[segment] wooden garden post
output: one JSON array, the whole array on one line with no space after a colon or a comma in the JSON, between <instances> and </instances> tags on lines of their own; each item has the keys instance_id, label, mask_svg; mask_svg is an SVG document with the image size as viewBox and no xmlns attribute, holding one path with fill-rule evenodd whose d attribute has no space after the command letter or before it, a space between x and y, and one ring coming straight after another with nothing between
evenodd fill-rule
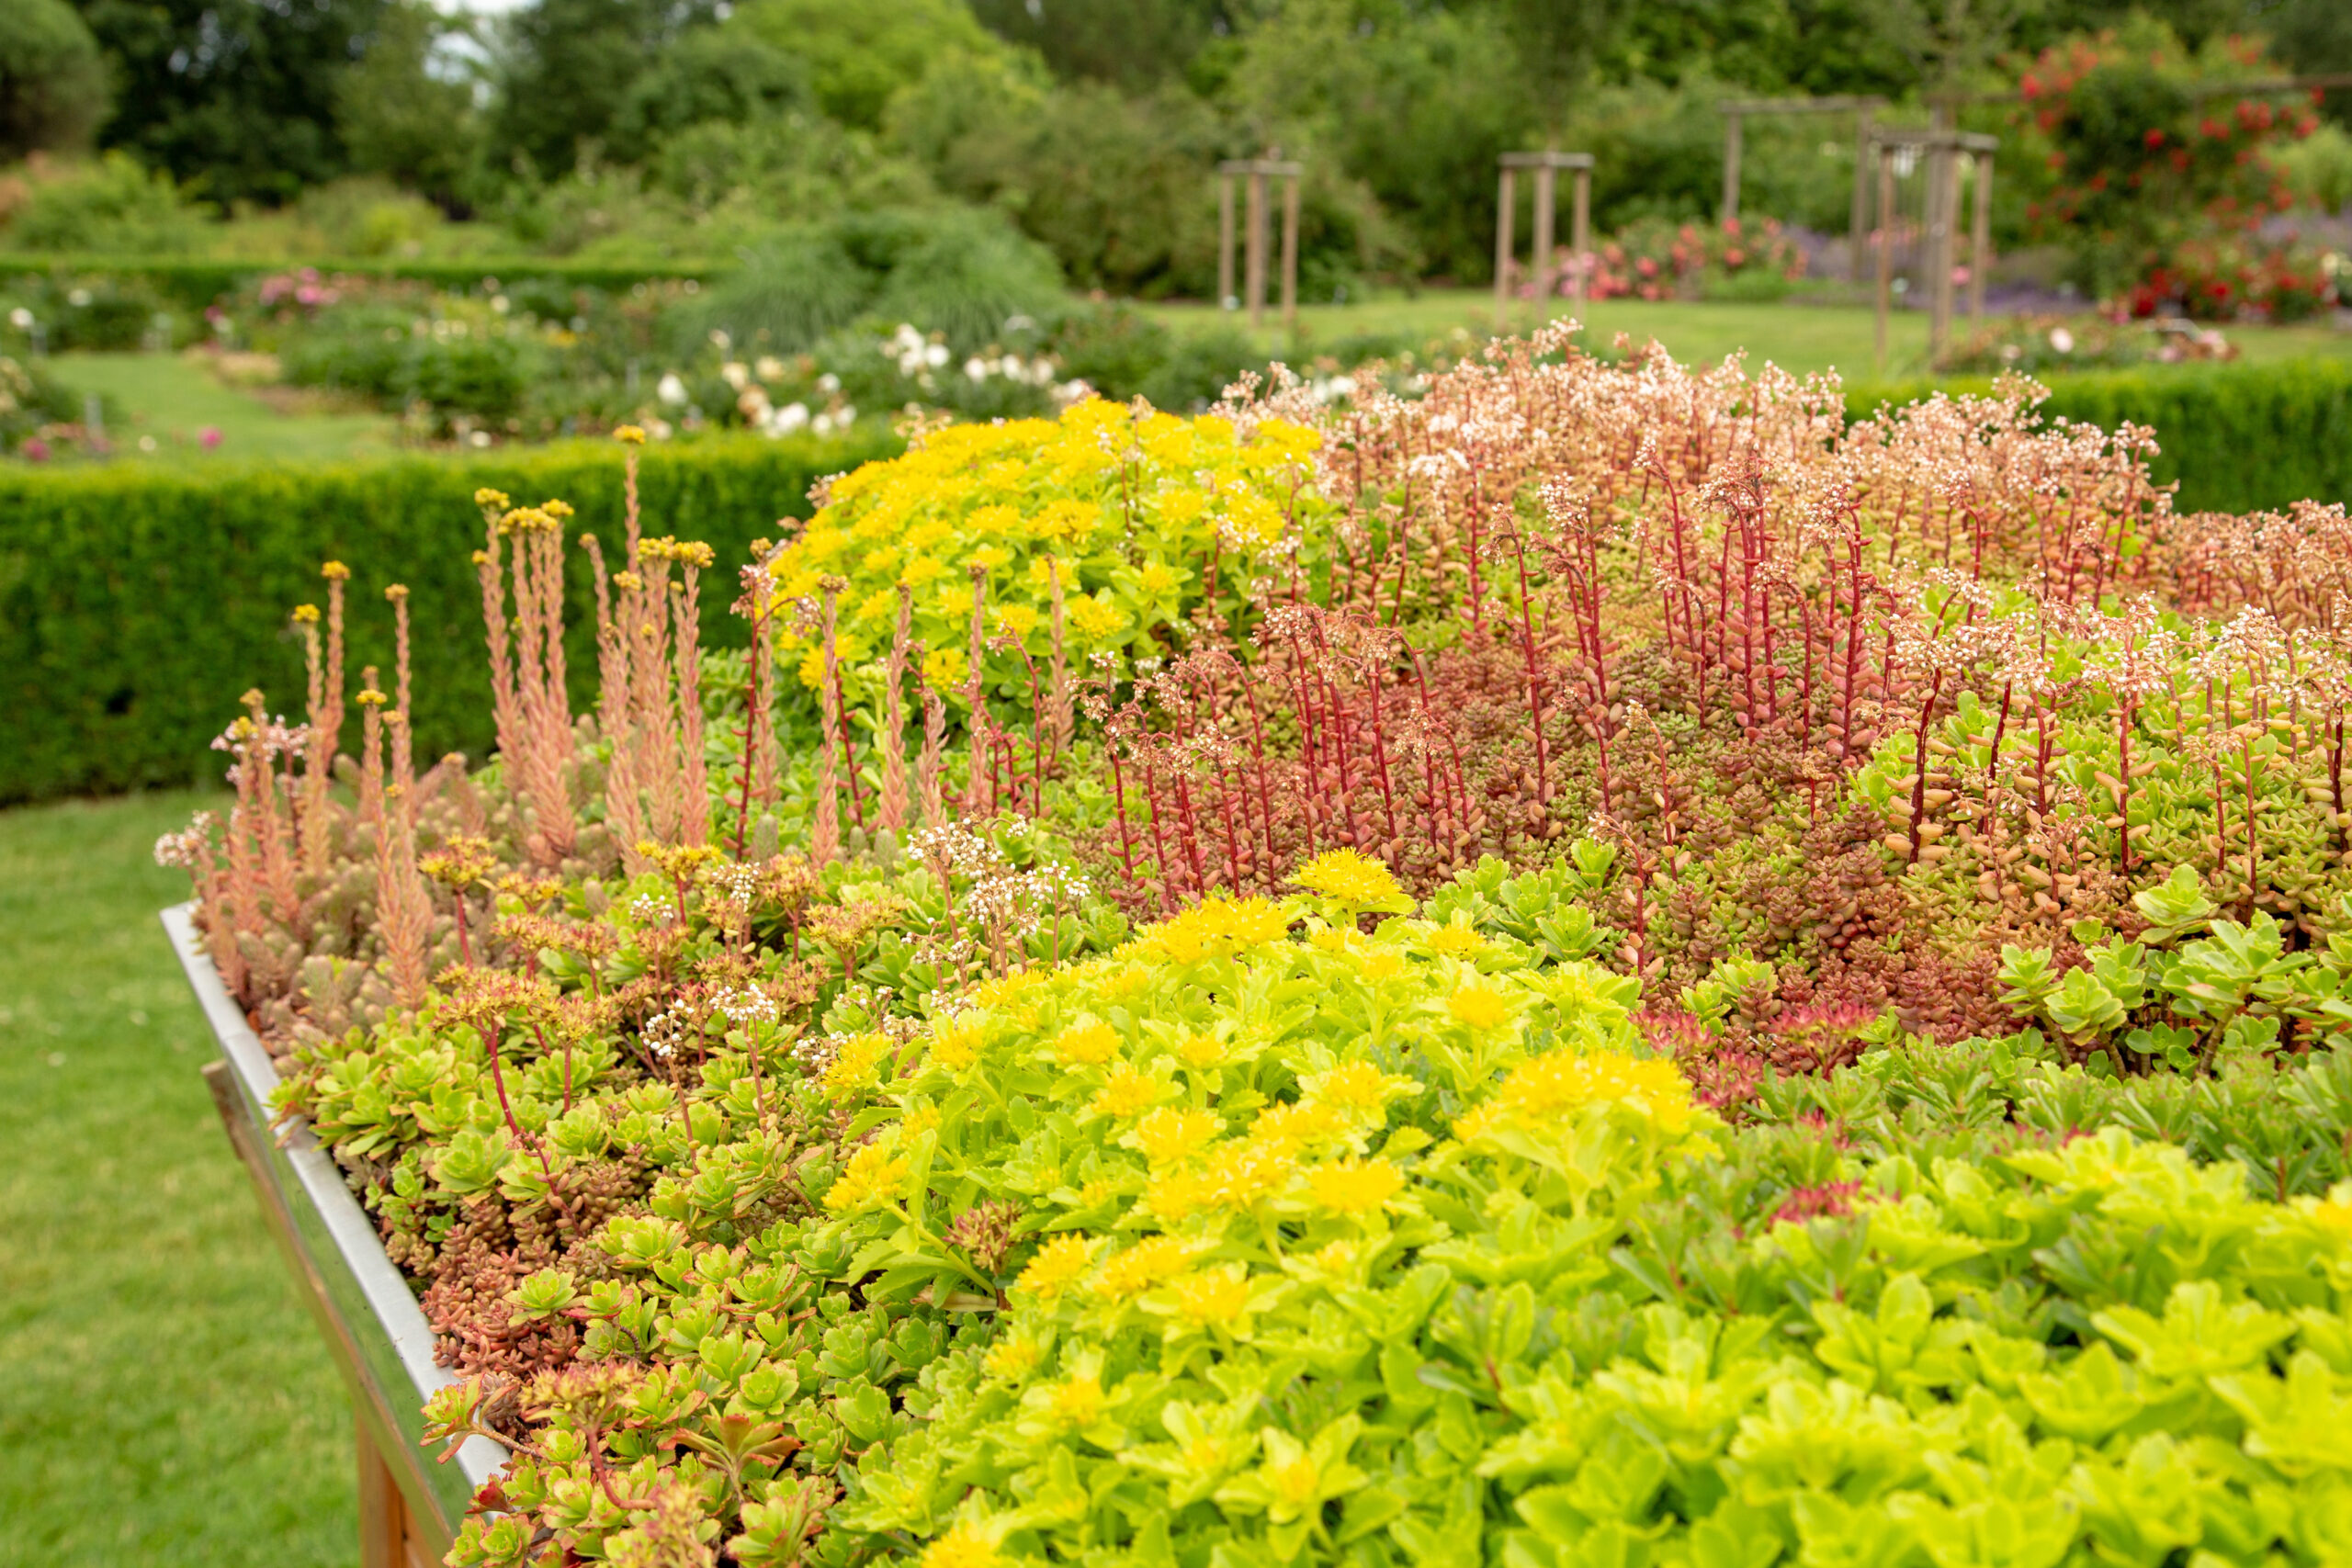
<instances>
[{"instance_id":1,"label":"wooden garden post","mask_svg":"<svg viewBox=\"0 0 2352 1568\"><path fill-rule=\"evenodd\" d=\"M1218 299L1219 309L1232 309L1238 303L1235 290L1235 177L1228 165L1220 165L1218 175L1219 242Z\"/></svg>"},{"instance_id":2,"label":"wooden garden post","mask_svg":"<svg viewBox=\"0 0 2352 1568\"><path fill-rule=\"evenodd\" d=\"M1739 207L1743 132L1743 114L1736 107L1727 110L1727 126L1724 164L1721 220L1726 224L1739 216Z\"/></svg>"},{"instance_id":3,"label":"wooden garden post","mask_svg":"<svg viewBox=\"0 0 2352 1568\"><path fill-rule=\"evenodd\" d=\"M1929 271L1929 364L1941 355L1949 336L1953 308L1952 270L1955 254L1953 221L1957 210L1959 154L1949 137L1939 139L1929 149L1928 200L1929 214L1926 261Z\"/></svg>"},{"instance_id":4,"label":"wooden garden post","mask_svg":"<svg viewBox=\"0 0 2352 1568\"><path fill-rule=\"evenodd\" d=\"M1849 264L1851 278L1858 284L1861 281L1863 261L1869 231L1869 153L1874 139L1874 108L1865 106L1859 110L1856 138L1856 172L1851 199L1849 228Z\"/></svg>"},{"instance_id":5,"label":"wooden garden post","mask_svg":"<svg viewBox=\"0 0 2352 1568\"><path fill-rule=\"evenodd\" d=\"M1538 301L1550 299L1557 271L1557 175L1564 168L1574 173L1571 247L1580 265L1589 243L1590 154L1544 151L1507 152L1500 155L1496 259L1496 308L1498 331L1510 319L1514 254L1515 201L1519 170L1533 172L1533 235L1532 273Z\"/></svg>"},{"instance_id":6,"label":"wooden garden post","mask_svg":"<svg viewBox=\"0 0 2352 1568\"><path fill-rule=\"evenodd\" d=\"M1253 164L1248 175L1245 288L1251 330L1261 328L1266 291L1268 222L1266 177L1261 166Z\"/></svg>"},{"instance_id":7,"label":"wooden garden post","mask_svg":"<svg viewBox=\"0 0 2352 1568\"><path fill-rule=\"evenodd\" d=\"M1589 275L1591 267L1589 223L1591 169L1589 162L1574 170L1571 222L1571 246L1575 274L1574 297L1580 302L1585 299L1589 287Z\"/></svg>"},{"instance_id":8,"label":"wooden garden post","mask_svg":"<svg viewBox=\"0 0 2352 1568\"><path fill-rule=\"evenodd\" d=\"M1282 304L1285 333L1294 339L1297 332L1297 295L1301 171L1295 164L1284 176L1283 221L1282 246Z\"/></svg>"},{"instance_id":9,"label":"wooden garden post","mask_svg":"<svg viewBox=\"0 0 2352 1568\"><path fill-rule=\"evenodd\" d=\"M1533 280L1540 321L1551 294L1555 220L1556 168L1548 161L1536 165L1533 209Z\"/></svg>"},{"instance_id":10,"label":"wooden garden post","mask_svg":"<svg viewBox=\"0 0 2352 1568\"><path fill-rule=\"evenodd\" d=\"M1974 154L1975 189L1973 194L1970 300L1970 317L1981 324L1984 316L1986 278L1991 255L1991 217L1990 190L1993 175L1993 152L1989 150L1980 150Z\"/></svg>"},{"instance_id":11,"label":"wooden garden post","mask_svg":"<svg viewBox=\"0 0 2352 1568\"><path fill-rule=\"evenodd\" d=\"M1510 275L1513 258L1513 226L1515 204L1515 169L1507 163L1500 169L1495 272L1495 298L1498 330L1506 325L1510 297Z\"/></svg>"}]
</instances>

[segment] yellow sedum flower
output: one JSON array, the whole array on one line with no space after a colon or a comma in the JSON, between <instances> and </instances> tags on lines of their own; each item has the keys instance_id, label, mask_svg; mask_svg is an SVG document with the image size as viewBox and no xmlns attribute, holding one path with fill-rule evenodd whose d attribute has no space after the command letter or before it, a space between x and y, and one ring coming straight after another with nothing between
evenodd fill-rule
<instances>
[{"instance_id":1,"label":"yellow sedum flower","mask_svg":"<svg viewBox=\"0 0 2352 1568\"><path fill-rule=\"evenodd\" d=\"M1083 1235L1065 1234L1046 1242L1029 1262L1014 1284L1014 1290L1047 1303L1056 1301L1082 1277L1091 1264L1094 1244Z\"/></svg>"},{"instance_id":2,"label":"yellow sedum flower","mask_svg":"<svg viewBox=\"0 0 2352 1568\"><path fill-rule=\"evenodd\" d=\"M1162 1081L1130 1066L1124 1065L1113 1070L1089 1107L1090 1114L1105 1115L1125 1121L1139 1116L1164 1097L1168 1088Z\"/></svg>"},{"instance_id":3,"label":"yellow sedum flower","mask_svg":"<svg viewBox=\"0 0 2352 1568\"><path fill-rule=\"evenodd\" d=\"M1170 1283L1167 1292L1172 1314L1181 1324L1196 1328L1230 1328L1240 1323L1250 1311L1252 1289L1248 1269L1238 1264L1228 1264L1181 1276Z\"/></svg>"},{"instance_id":4,"label":"yellow sedum flower","mask_svg":"<svg viewBox=\"0 0 2352 1568\"><path fill-rule=\"evenodd\" d=\"M1192 1244L1172 1236L1156 1235L1107 1258L1089 1285L1092 1293L1113 1303L1124 1302L1178 1274L1188 1266L1195 1251Z\"/></svg>"},{"instance_id":5,"label":"yellow sedum flower","mask_svg":"<svg viewBox=\"0 0 2352 1568\"><path fill-rule=\"evenodd\" d=\"M1227 1043L1211 1033L1194 1033L1187 1037L1177 1048L1177 1055L1185 1066L1199 1069L1205 1069L1222 1065L1229 1054Z\"/></svg>"},{"instance_id":6,"label":"yellow sedum flower","mask_svg":"<svg viewBox=\"0 0 2352 1568\"><path fill-rule=\"evenodd\" d=\"M1045 1349L1037 1341L1025 1335L1016 1335L1001 1340L988 1350L983 1359L983 1369L989 1375L1009 1382L1022 1382L1036 1370L1043 1360Z\"/></svg>"},{"instance_id":7,"label":"yellow sedum flower","mask_svg":"<svg viewBox=\"0 0 2352 1568\"><path fill-rule=\"evenodd\" d=\"M1301 1079L1306 1099L1352 1121L1376 1121L1384 1118L1388 1100L1411 1092L1417 1086L1408 1078L1388 1077L1369 1062L1356 1061L1344 1063L1325 1073Z\"/></svg>"},{"instance_id":8,"label":"yellow sedum flower","mask_svg":"<svg viewBox=\"0 0 2352 1568\"><path fill-rule=\"evenodd\" d=\"M1517 1066L1488 1100L1455 1122L1456 1135L1467 1144L1512 1125L1545 1132L1555 1131L1576 1113L1594 1105L1622 1106L1646 1118L1662 1132L1676 1135L1691 1128L1696 1122L1688 1082L1670 1059L1637 1059L1618 1053L1555 1051L1531 1059Z\"/></svg>"},{"instance_id":9,"label":"yellow sedum flower","mask_svg":"<svg viewBox=\"0 0 2352 1568\"><path fill-rule=\"evenodd\" d=\"M1457 989L1447 999L1447 1009L1454 1019L1475 1033L1489 1032L1500 1029L1511 1020L1513 1010L1510 999L1497 990L1485 986L1470 985Z\"/></svg>"},{"instance_id":10,"label":"yellow sedum flower","mask_svg":"<svg viewBox=\"0 0 2352 1568\"><path fill-rule=\"evenodd\" d=\"M927 1054L932 1062L951 1072L961 1072L976 1065L986 1037L987 1026L984 1015L977 1009L941 1021L934 1026Z\"/></svg>"},{"instance_id":11,"label":"yellow sedum flower","mask_svg":"<svg viewBox=\"0 0 2352 1568\"><path fill-rule=\"evenodd\" d=\"M1145 932L1140 945L1157 951L1173 963L1189 964L1209 957L1229 956L1286 939L1292 916L1263 897L1234 898L1212 897Z\"/></svg>"},{"instance_id":12,"label":"yellow sedum flower","mask_svg":"<svg viewBox=\"0 0 2352 1568\"><path fill-rule=\"evenodd\" d=\"M1484 936L1468 924L1457 920L1433 930L1424 941L1430 953L1442 957L1465 958L1476 954L1487 945Z\"/></svg>"},{"instance_id":13,"label":"yellow sedum flower","mask_svg":"<svg viewBox=\"0 0 2352 1568\"><path fill-rule=\"evenodd\" d=\"M840 1178L825 1194L825 1206L838 1213L854 1213L894 1200L910 1169L907 1161L881 1145L870 1144L860 1147L851 1157Z\"/></svg>"},{"instance_id":14,"label":"yellow sedum flower","mask_svg":"<svg viewBox=\"0 0 2352 1568\"><path fill-rule=\"evenodd\" d=\"M1291 879L1293 885L1361 911L1407 912L1414 906L1410 897L1404 893L1386 866L1352 850L1340 849L1325 852L1302 865Z\"/></svg>"},{"instance_id":15,"label":"yellow sedum flower","mask_svg":"<svg viewBox=\"0 0 2352 1568\"><path fill-rule=\"evenodd\" d=\"M1154 1110L1140 1119L1129 1139L1154 1166L1174 1166L1192 1160L1225 1132L1223 1119L1206 1109L1170 1109Z\"/></svg>"},{"instance_id":16,"label":"yellow sedum flower","mask_svg":"<svg viewBox=\"0 0 2352 1568\"><path fill-rule=\"evenodd\" d=\"M1268 1147L1290 1151L1331 1141L1345 1131L1340 1118L1330 1105L1315 1101L1273 1104L1259 1114L1250 1127L1251 1141Z\"/></svg>"},{"instance_id":17,"label":"yellow sedum flower","mask_svg":"<svg viewBox=\"0 0 2352 1568\"><path fill-rule=\"evenodd\" d=\"M1098 1021L1090 1020L1066 1030L1054 1043L1053 1051L1056 1059L1066 1066L1099 1066L1110 1061L1118 1054L1121 1043L1119 1034L1108 1025Z\"/></svg>"},{"instance_id":18,"label":"yellow sedum flower","mask_svg":"<svg viewBox=\"0 0 2352 1568\"><path fill-rule=\"evenodd\" d=\"M1350 1218L1361 1217L1381 1211L1404 1185L1404 1175L1387 1160L1376 1158L1366 1160L1351 1160L1309 1169L1305 1178L1309 1192L1318 1207Z\"/></svg>"},{"instance_id":19,"label":"yellow sedum flower","mask_svg":"<svg viewBox=\"0 0 2352 1568\"><path fill-rule=\"evenodd\" d=\"M1090 1375L1074 1374L1052 1385L1046 1404L1047 1414L1056 1424L1069 1430L1081 1430L1101 1421L1107 1402L1098 1379Z\"/></svg>"},{"instance_id":20,"label":"yellow sedum flower","mask_svg":"<svg viewBox=\"0 0 2352 1568\"><path fill-rule=\"evenodd\" d=\"M977 1521L967 1519L958 1521L925 1549L919 1562L921 1568L994 1568L1001 1561L993 1530Z\"/></svg>"},{"instance_id":21,"label":"yellow sedum flower","mask_svg":"<svg viewBox=\"0 0 2352 1568\"><path fill-rule=\"evenodd\" d=\"M824 1086L836 1094L849 1095L872 1087L876 1083L879 1065L894 1044L888 1037L877 1033L864 1033L842 1042L824 1074Z\"/></svg>"}]
</instances>

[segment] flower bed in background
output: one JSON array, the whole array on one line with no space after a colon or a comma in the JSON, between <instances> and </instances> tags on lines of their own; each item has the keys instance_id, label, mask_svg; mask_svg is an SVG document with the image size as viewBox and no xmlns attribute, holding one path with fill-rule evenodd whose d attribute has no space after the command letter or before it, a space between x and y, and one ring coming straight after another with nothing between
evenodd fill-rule
<instances>
[{"instance_id":1,"label":"flower bed in background","mask_svg":"<svg viewBox=\"0 0 2352 1568\"><path fill-rule=\"evenodd\" d=\"M1444 371L1410 402L1367 386L1341 406L1280 378L1193 421L1088 401L1050 421L917 432L907 454L825 484L807 528L741 563L647 523L483 490L477 577L497 752L486 767L415 748L414 586L356 598L340 564L289 625L307 668L300 722L254 691L223 737L238 802L158 847L192 873L210 951L419 1292L461 1385L434 1401L439 1435L492 1434L516 1452L453 1562L784 1563L1781 1562L2330 1561L2346 1494L2329 1444L2352 1374L2351 1003L2343 728L2352 673L2335 590L2352 553L2342 508L2188 516L2149 473L2150 433L2044 421L2028 382L1848 420L1834 383L1589 358L1553 333ZM361 620L390 622L390 656L349 680ZM705 610L731 602L750 651L711 652ZM572 620L587 607L594 695L573 697Z\"/></svg>"}]
</instances>

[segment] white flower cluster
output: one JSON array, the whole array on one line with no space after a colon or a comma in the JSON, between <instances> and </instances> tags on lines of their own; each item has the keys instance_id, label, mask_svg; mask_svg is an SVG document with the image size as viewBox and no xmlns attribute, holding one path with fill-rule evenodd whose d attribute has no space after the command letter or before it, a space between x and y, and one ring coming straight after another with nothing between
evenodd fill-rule
<instances>
[{"instance_id":1,"label":"white flower cluster","mask_svg":"<svg viewBox=\"0 0 2352 1568\"><path fill-rule=\"evenodd\" d=\"M944 820L932 827L916 830L908 840L910 848L918 858L946 868L948 874L973 877L988 875L1004 869L1002 861L989 842L956 821Z\"/></svg>"},{"instance_id":2,"label":"white flower cluster","mask_svg":"<svg viewBox=\"0 0 2352 1568\"><path fill-rule=\"evenodd\" d=\"M696 1038L700 1032L691 1005L679 998L662 1012L649 1019L640 1033L648 1049L657 1059L667 1061L675 1054L679 1047Z\"/></svg>"},{"instance_id":3,"label":"white flower cluster","mask_svg":"<svg viewBox=\"0 0 2352 1568\"><path fill-rule=\"evenodd\" d=\"M669 900L651 895L643 895L631 900L628 910L631 920L639 926L660 927L671 923L675 918L675 908Z\"/></svg>"},{"instance_id":4,"label":"white flower cluster","mask_svg":"<svg viewBox=\"0 0 2352 1568\"><path fill-rule=\"evenodd\" d=\"M1057 367L1050 356L1040 355L1024 362L1019 355L1008 353L994 358L975 355L967 359L962 369L967 379L976 384L982 384L993 378L1000 378L1018 383L1045 388L1055 387Z\"/></svg>"},{"instance_id":5,"label":"white flower cluster","mask_svg":"<svg viewBox=\"0 0 2352 1568\"><path fill-rule=\"evenodd\" d=\"M966 378L976 387L999 379L1047 391L1057 404L1067 405L1089 394L1091 389L1083 380L1057 381L1059 367L1052 356L1041 354L1028 358L1008 352L967 357L961 368ZM891 336L880 342L880 354L893 362L901 377L914 381L919 389L928 393L937 390L937 372L947 366L952 355L940 333L925 335L910 323L901 323ZM1026 318L1015 316L1007 321L1008 330L1035 326Z\"/></svg>"},{"instance_id":6,"label":"white flower cluster","mask_svg":"<svg viewBox=\"0 0 2352 1568\"><path fill-rule=\"evenodd\" d=\"M879 350L883 356L894 360L901 377L928 381L927 372L944 367L951 356L946 344L936 337L927 337L910 323L901 322L893 335L882 341Z\"/></svg>"},{"instance_id":7,"label":"white flower cluster","mask_svg":"<svg viewBox=\"0 0 2352 1568\"><path fill-rule=\"evenodd\" d=\"M707 868L702 874L704 884L731 901L748 905L756 895L763 875L763 870L759 864L722 863Z\"/></svg>"},{"instance_id":8,"label":"white flower cluster","mask_svg":"<svg viewBox=\"0 0 2352 1568\"><path fill-rule=\"evenodd\" d=\"M219 819L211 811L198 811L186 829L159 837L154 847L154 858L159 866L192 871L209 866L212 861L213 834Z\"/></svg>"},{"instance_id":9,"label":"white flower cluster","mask_svg":"<svg viewBox=\"0 0 2352 1568\"><path fill-rule=\"evenodd\" d=\"M723 990L711 999L710 1006L713 1012L727 1019L731 1025L774 1024L780 1021L780 1011L774 998L756 987L743 987Z\"/></svg>"}]
</instances>

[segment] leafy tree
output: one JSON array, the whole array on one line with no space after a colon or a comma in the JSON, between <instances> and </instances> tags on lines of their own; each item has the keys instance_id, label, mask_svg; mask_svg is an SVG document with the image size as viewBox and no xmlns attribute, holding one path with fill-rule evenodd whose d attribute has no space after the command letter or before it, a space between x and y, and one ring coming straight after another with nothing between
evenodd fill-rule
<instances>
[{"instance_id":1,"label":"leafy tree","mask_svg":"<svg viewBox=\"0 0 2352 1568\"><path fill-rule=\"evenodd\" d=\"M121 148L216 199L277 202L345 171L349 164L337 125L338 85L363 51L386 0L85 0L82 16L110 59L119 87L114 113L101 130L102 144Z\"/></svg>"},{"instance_id":2,"label":"leafy tree","mask_svg":"<svg viewBox=\"0 0 2352 1568\"><path fill-rule=\"evenodd\" d=\"M891 97L958 52L979 59L1004 56L1007 47L979 25L965 0L749 0L737 12L729 29L743 29L799 62L822 113L844 125L862 130L879 130Z\"/></svg>"},{"instance_id":3,"label":"leafy tree","mask_svg":"<svg viewBox=\"0 0 2352 1568\"><path fill-rule=\"evenodd\" d=\"M1633 0L1486 0L1512 40L1519 73L1540 103L1544 122L1555 127L1563 122L1570 107L1570 95L1637 8Z\"/></svg>"},{"instance_id":4,"label":"leafy tree","mask_svg":"<svg viewBox=\"0 0 2352 1568\"><path fill-rule=\"evenodd\" d=\"M383 10L357 63L340 76L336 107L338 126L355 170L381 175L447 205L454 205L463 178L473 165L481 132L471 83L436 71L433 54L447 27L425 0L395 0Z\"/></svg>"},{"instance_id":5,"label":"leafy tree","mask_svg":"<svg viewBox=\"0 0 2352 1568\"><path fill-rule=\"evenodd\" d=\"M2295 73L2316 74L2352 72L2352 7L2337 0L2287 0L2263 9L2256 20L2269 33L2273 55ZM2324 112L2340 123L2352 124L2352 91L2338 89L2323 96Z\"/></svg>"},{"instance_id":6,"label":"leafy tree","mask_svg":"<svg viewBox=\"0 0 2352 1568\"><path fill-rule=\"evenodd\" d=\"M1900 94L1912 86L1916 67L1874 24L1870 0L1691 0L1684 5L1635 6L1595 61L1596 76L1621 85L1647 79L1673 87L1704 77L1758 95Z\"/></svg>"},{"instance_id":7,"label":"leafy tree","mask_svg":"<svg viewBox=\"0 0 2352 1568\"><path fill-rule=\"evenodd\" d=\"M16 160L35 150L62 150L85 145L108 109L108 83L96 40L78 14L62 0L0 0L0 158Z\"/></svg>"},{"instance_id":8,"label":"leafy tree","mask_svg":"<svg viewBox=\"0 0 2352 1568\"><path fill-rule=\"evenodd\" d=\"M1229 31L1244 7L1223 0L973 0L973 13L993 32L1013 44L1035 51L1057 77L1091 79L1138 90L1180 75L1206 44Z\"/></svg>"},{"instance_id":9,"label":"leafy tree","mask_svg":"<svg viewBox=\"0 0 2352 1568\"><path fill-rule=\"evenodd\" d=\"M638 160L668 137L693 126L716 122L744 126L770 118L784 111L811 106L806 65L758 35L740 27L702 26L683 32L629 87L612 127L610 151L616 157Z\"/></svg>"},{"instance_id":10,"label":"leafy tree","mask_svg":"<svg viewBox=\"0 0 2352 1568\"><path fill-rule=\"evenodd\" d=\"M503 20L496 38L497 101L492 118L489 147L495 164L553 178L575 167L585 153L604 148L638 93L639 79L652 73L666 51L689 31L714 25L715 0L538 0Z\"/></svg>"}]
</instances>

